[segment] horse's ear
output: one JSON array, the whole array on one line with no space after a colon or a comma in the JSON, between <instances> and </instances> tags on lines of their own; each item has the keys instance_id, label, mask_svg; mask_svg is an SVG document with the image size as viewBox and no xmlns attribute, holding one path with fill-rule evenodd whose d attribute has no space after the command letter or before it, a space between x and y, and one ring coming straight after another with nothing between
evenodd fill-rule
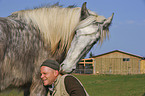
<instances>
[{"instance_id":1,"label":"horse's ear","mask_svg":"<svg viewBox=\"0 0 145 96\"><path fill-rule=\"evenodd\" d=\"M80 19L82 20L86 19L89 15L89 13L86 7L86 3L88 2L84 2L81 9L81 15Z\"/></svg>"}]
</instances>

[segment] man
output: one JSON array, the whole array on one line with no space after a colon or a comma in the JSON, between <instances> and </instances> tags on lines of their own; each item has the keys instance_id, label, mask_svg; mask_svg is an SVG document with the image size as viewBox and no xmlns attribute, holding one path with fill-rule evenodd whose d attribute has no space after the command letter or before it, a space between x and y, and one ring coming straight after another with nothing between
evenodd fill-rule
<instances>
[{"instance_id":1,"label":"man","mask_svg":"<svg viewBox=\"0 0 145 96\"><path fill-rule=\"evenodd\" d=\"M50 86L50 85L54 86L52 94L51 94L50 90L52 89L49 89L47 96L52 96L50 95L55 96L88 96L88 94L79 80L75 77L69 74L67 74L63 75L59 74L59 63L57 61L49 59L47 59L47 60L43 62L40 69L41 73L41 78L43 82L44 86Z\"/></svg>"}]
</instances>

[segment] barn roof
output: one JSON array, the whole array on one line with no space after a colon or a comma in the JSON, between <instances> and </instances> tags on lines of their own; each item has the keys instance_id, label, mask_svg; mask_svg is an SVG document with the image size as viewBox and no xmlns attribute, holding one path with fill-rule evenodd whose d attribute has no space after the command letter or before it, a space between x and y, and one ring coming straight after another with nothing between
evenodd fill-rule
<instances>
[{"instance_id":1,"label":"barn roof","mask_svg":"<svg viewBox=\"0 0 145 96\"><path fill-rule=\"evenodd\" d=\"M112 51L98 55L94 56L91 57L93 58L105 55L116 52L118 52L132 56L143 59L145 58L143 57L129 53L123 51L117 50L113 50L115 51Z\"/></svg>"}]
</instances>

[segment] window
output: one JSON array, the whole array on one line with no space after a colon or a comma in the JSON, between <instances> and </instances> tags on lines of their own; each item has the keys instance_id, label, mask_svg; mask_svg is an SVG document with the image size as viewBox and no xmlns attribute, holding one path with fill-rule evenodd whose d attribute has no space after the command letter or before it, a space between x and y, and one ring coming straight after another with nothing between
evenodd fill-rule
<instances>
[{"instance_id":1,"label":"window","mask_svg":"<svg viewBox=\"0 0 145 96\"><path fill-rule=\"evenodd\" d=\"M130 61L130 58L123 58L123 61Z\"/></svg>"}]
</instances>

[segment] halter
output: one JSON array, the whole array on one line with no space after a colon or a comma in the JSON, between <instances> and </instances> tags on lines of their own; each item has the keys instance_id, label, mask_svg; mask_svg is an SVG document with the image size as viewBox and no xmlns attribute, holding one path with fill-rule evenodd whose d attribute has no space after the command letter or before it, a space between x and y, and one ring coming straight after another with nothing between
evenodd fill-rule
<instances>
[{"instance_id":1,"label":"halter","mask_svg":"<svg viewBox=\"0 0 145 96\"><path fill-rule=\"evenodd\" d=\"M100 16L92 15L88 17L84 20L82 20L76 28L76 30L81 29L90 25L95 21L99 24L103 23L103 20L106 19L104 16Z\"/></svg>"},{"instance_id":2,"label":"halter","mask_svg":"<svg viewBox=\"0 0 145 96\"><path fill-rule=\"evenodd\" d=\"M98 27L98 29L101 35L102 34L101 36L100 34L101 38L103 34L103 25L102 25L104 21L105 17L101 16L97 16L96 18L96 15L92 15L88 17L84 20L79 23L79 24L76 28L76 30L78 30L86 27L91 25L93 22L97 23ZM80 34L80 36L87 35L89 35L96 34L98 31L97 32L90 34Z\"/></svg>"}]
</instances>

